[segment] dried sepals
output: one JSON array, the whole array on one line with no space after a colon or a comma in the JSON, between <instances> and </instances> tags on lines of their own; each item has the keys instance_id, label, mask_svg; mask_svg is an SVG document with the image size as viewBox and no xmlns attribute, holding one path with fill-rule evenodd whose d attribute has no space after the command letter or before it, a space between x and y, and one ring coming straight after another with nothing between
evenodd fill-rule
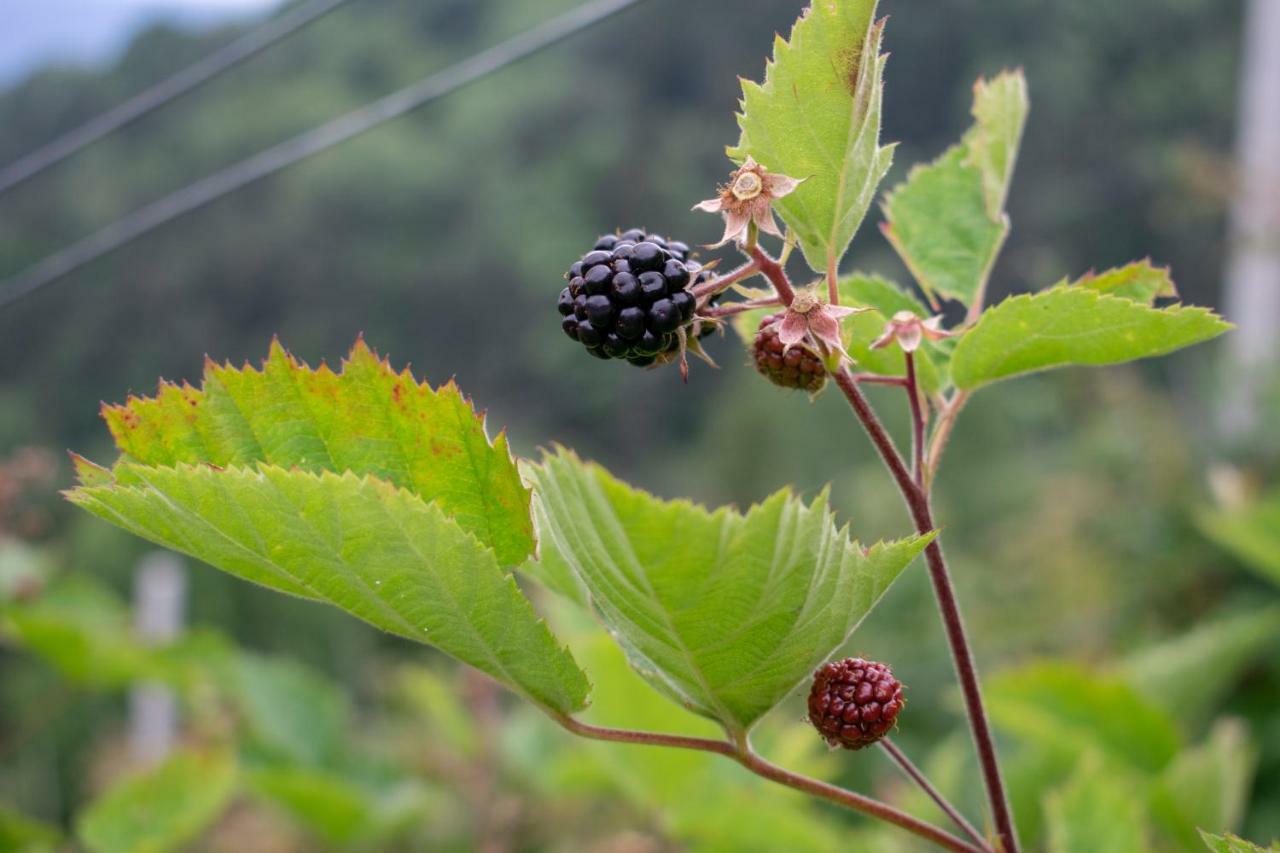
<instances>
[{"instance_id":1,"label":"dried sepals","mask_svg":"<svg viewBox=\"0 0 1280 853\"><path fill-rule=\"evenodd\" d=\"M719 187L717 197L700 202L693 209L723 215L725 230L721 240L709 248L718 248L733 240L746 244L752 223L762 232L781 238L782 234L775 219L772 207L773 202L792 193L803 180L772 173L749 156L740 168L731 173L728 183Z\"/></svg>"}]
</instances>

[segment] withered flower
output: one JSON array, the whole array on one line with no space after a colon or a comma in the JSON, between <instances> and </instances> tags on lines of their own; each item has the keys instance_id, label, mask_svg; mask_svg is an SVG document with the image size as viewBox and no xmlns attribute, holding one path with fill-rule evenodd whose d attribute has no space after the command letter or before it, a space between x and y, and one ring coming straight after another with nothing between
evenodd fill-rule
<instances>
[{"instance_id":1,"label":"withered flower","mask_svg":"<svg viewBox=\"0 0 1280 853\"><path fill-rule=\"evenodd\" d=\"M781 319L777 321L779 338L786 349L802 344L806 335L849 358L843 347L840 332L840 321L845 317L873 309L841 306L822 302L813 290L803 290L798 292Z\"/></svg>"},{"instance_id":2,"label":"withered flower","mask_svg":"<svg viewBox=\"0 0 1280 853\"><path fill-rule=\"evenodd\" d=\"M731 173L729 183L719 187L717 197L702 202L693 209L723 215L726 229L721 240L708 248L718 248L733 239L745 244L752 223L765 233L779 237L783 236L773 215L772 202L793 192L802 180L779 174L772 174L749 156L740 168Z\"/></svg>"},{"instance_id":3,"label":"withered flower","mask_svg":"<svg viewBox=\"0 0 1280 853\"><path fill-rule=\"evenodd\" d=\"M887 347L896 340L904 352L912 352L918 349L923 339L936 340L952 337L954 333L941 329L942 316L938 316L922 319L911 311L898 311L887 323L882 334L871 344L872 348L879 349Z\"/></svg>"}]
</instances>

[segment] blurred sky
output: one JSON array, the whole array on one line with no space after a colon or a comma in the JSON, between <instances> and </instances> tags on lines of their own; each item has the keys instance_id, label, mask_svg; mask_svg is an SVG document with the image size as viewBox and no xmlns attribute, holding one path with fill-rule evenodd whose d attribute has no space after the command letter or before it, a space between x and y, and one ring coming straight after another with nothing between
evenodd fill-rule
<instances>
[{"instance_id":1,"label":"blurred sky","mask_svg":"<svg viewBox=\"0 0 1280 853\"><path fill-rule=\"evenodd\" d=\"M261 15L279 0L0 0L0 89L11 85L39 66L53 62L76 66L95 66L112 61L139 28L158 21L166 21L182 27L204 27L243 17Z\"/></svg>"}]
</instances>

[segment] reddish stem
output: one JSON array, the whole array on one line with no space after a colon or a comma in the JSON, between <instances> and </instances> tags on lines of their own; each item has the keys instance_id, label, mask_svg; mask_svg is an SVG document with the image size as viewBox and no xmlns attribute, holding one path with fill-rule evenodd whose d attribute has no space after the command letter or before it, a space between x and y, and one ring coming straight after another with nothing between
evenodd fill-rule
<instances>
[{"instance_id":1,"label":"reddish stem","mask_svg":"<svg viewBox=\"0 0 1280 853\"><path fill-rule=\"evenodd\" d=\"M925 549L926 561L960 686L1002 852L1017 853L1018 844L1000 770L994 741L983 703L976 667L966 634L955 593L939 541L935 538ZM926 491L917 485L891 438L868 403L850 372L844 367L834 372L834 378L886 464L904 499L919 533L923 534L935 530L929 497Z\"/></svg>"},{"instance_id":2,"label":"reddish stem","mask_svg":"<svg viewBox=\"0 0 1280 853\"><path fill-rule=\"evenodd\" d=\"M982 848L989 849L988 842L941 793L932 784L916 766L887 736L878 743L899 767L938 807L957 827Z\"/></svg>"},{"instance_id":3,"label":"reddish stem","mask_svg":"<svg viewBox=\"0 0 1280 853\"><path fill-rule=\"evenodd\" d=\"M760 271L755 261L750 261L721 276L714 277L690 289L692 294L697 301L724 291L733 284L739 281L750 277Z\"/></svg>"},{"instance_id":4,"label":"reddish stem","mask_svg":"<svg viewBox=\"0 0 1280 853\"><path fill-rule=\"evenodd\" d=\"M913 476L918 489L924 491L924 461L926 424L921 402L913 352L904 352L906 369L906 389L909 400L912 424Z\"/></svg>"},{"instance_id":5,"label":"reddish stem","mask_svg":"<svg viewBox=\"0 0 1280 853\"><path fill-rule=\"evenodd\" d=\"M766 253L758 246L753 246L748 249L755 264L759 267L759 271L768 279L778 293L783 305L790 306L795 297L795 292L781 264Z\"/></svg>"},{"instance_id":6,"label":"reddish stem","mask_svg":"<svg viewBox=\"0 0 1280 853\"><path fill-rule=\"evenodd\" d=\"M753 300L705 307L698 312L698 316L712 318L721 318L757 309L778 306L781 302L776 298Z\"/></svg>"},{"instance_id":7,"label":"reddish stem","mask_svg":"<svg viewBox=\"0 0 1280 853\"><path fill-rule=\"evenodd\" d=\"M854 381L860 384L875 384L896 387L907 388L907 381L904 377L886 376L869 373L858 373L852 375Z\"/></svg>"},{"instance_id":8,"label":"reddish stem","mask_svg":"<svg viewBox=\"0 0 1280 853\"><path fill-rule=\"evenodd\" d=\"M758 776L830 801L903 828L948 850L964 853L986 853L986 847L977 847L935 826L879 801L815 779L794 773L768 761L744 745L740 747L728 741L593 726L567 716L555 716L556 720L566 729L579 736L603 741L682 748L714 753L730 758Z\"/></svg>"}]
</instances>

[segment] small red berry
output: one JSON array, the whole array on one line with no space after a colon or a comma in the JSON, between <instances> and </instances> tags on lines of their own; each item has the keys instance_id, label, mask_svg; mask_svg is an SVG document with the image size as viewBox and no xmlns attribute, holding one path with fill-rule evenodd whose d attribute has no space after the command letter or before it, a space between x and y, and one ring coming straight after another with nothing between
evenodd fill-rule
<instances>
[{"instance_id":1,"label":"small red berry","mask_svg":"<svg viewBox=\"0 0 1280 853\"><path fill-rule=\"evenodd\" d=\"M902 687L887 665L855 658L826 663L816 671L808 702L809 720L830 745L855 750L874 744L892 729L905 703Z\"/></svg>"},{"instance_id":2,"label":"small red berry","mask_svg":"<svg viewBox=\"0 0 1280 853\"><path fill-rule=\"evenodd\" d=\"M782 318L782 313L766 316L760 323L753 345L753 360L756 370L777 386L804 390L812 394L822 390L826 381L826 370L820 358L808 348L798 344L787 351L779 337L775 322Z\"/></svg>"}]
</instances>

